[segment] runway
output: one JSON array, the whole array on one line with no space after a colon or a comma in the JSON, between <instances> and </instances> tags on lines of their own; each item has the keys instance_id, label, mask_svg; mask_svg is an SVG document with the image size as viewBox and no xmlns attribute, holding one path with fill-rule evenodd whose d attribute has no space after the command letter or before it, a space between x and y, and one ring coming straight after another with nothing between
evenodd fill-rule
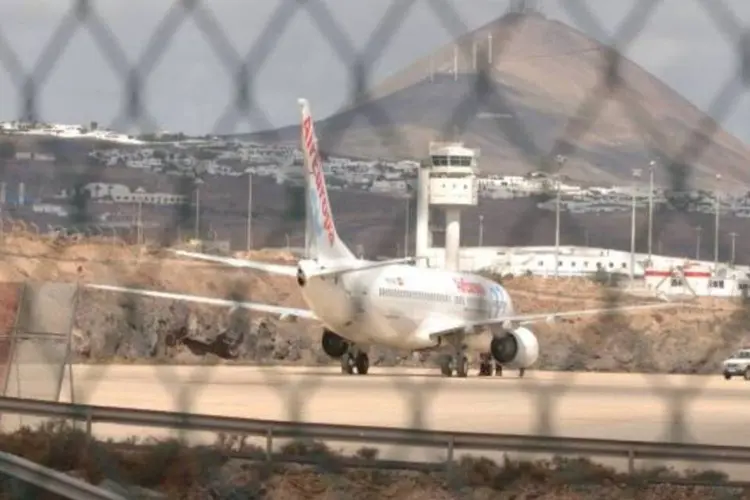
<instances>
[{"instance_id":1,"label":"runway","mask_svg":"<svg viewBox=\"0 0 750 500\"><path fill-rule=\"evenodd\" d=\"M750 433L746 430L749 383L739 379L725 381L719 374L711 376L658 376L654 375L530 372L522 380L511 370L504 377L480 378L475 375L463 379L439 377L435 370L373 369L368 376L343 376L336 368L306 368L202 366L78 365L73 368L73 395L77 403L267 419L363 425L427 428L445 430L549 435L636 440L664 440L750 446ZM175 434L169 430L128 428L99 424L93 431L100 437L122 438L132 435L162 437ZM204 433L188 436L193 441L214 440ZM70 401L69 391L63 390L63 401ZM3 415L3 426L7 428L10 421ZM401 449L396 456L405 458Z\"/></svg>"}]
</instances>

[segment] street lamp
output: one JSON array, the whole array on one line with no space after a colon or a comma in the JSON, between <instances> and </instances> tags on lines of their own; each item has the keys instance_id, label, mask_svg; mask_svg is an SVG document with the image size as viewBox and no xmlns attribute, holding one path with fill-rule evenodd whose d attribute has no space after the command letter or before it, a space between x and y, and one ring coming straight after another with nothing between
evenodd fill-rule
<instances>
[{"instance_id":1,"label":"street lamp","mask_svg":"<svg viewBox=\"0 0 750 500\"><path fill-rule=\"evenodd\" d=\"M695 259L697 260L701 259L700 258L701 234L702 228L700 225L695 227L696 233L696 254Z\"/></svg>"},{"instance_id":2,"label":"street lamp","mask_svg":"<svg viewBox=\"0 0 750 500\"><path fill-rule=\"evenodd\" d=\"M195 239L200 239L200 207L201 201L200 196L201 192L200 186L205 183L202 179L196 178L194 182L195 186L195 198L196 202L195 209L195 229L194 227L195 235Z\"/></svg>"},{"instance_id":3,"label":"street lamp","mask_svg":"<svg viewBox=\"0 0 750 500\"><path fill-rule=\"evenodd\" d=\"M252 226L253 204L253 179L252 172L248 172L248 196L247 219L247 225L246 232L247 240L246 244L248 253L252 248L253 244L252 237ZM289 245L287 242L287 248Z\"/></svg>"},{"instance_id":4,"label":"street lamp","mask_svg":"<svg viewBox=\"0 0 750 500\"><path fill-rule=\"evenodd\" d=\"M656 161L653 160L649 162L649 183L648 206L648 265L651 266L652 256L652 244L653 222L653 202L654 180L654 172L656 165Z\"/></svg>"},{"instance_id":5,"label":"street lamp","mask_svg":"<svg viewBox=\"0 0 750 500\"><path fill-rule=\"evenodd\" d=\"M734 267L735 261L735 246L737 234L736 232L732 232L730 233L731 241L731 266Z\"/></svg>"},{"instance_id":6,"label":"street lamp","mask_svg":"<svg viewBox=\"0 0 750 500\"><path fill-rule=\"evenodd\" d=\"M479 229L478 242L478 246L481 247L483 246L483 224L484 216L480 214L479 217Z\"/></svg>"},{"instance_id":7,"label":"street lamp","mask_svg":"<svg viewBox=\"0 0 750 500\"><path fill-rule=\"evenodd\" d=\"M556 209L555 244L555 277L559 277L559 256L560 234L560 172L567 159L565 156L558 154L555 159L558 166L558 170L554 177L556 184Z\"/></svg>"},{"instance_id":8,"label":"street lamp","mask_svg":"<svg viewBox=\"0 0 750 500\"><path fill-rule=\"evenodd\" d=\"M630 263L630 274L631 286L634 279L635 253L635 243L636 221L636 184L634 180L631 187L632 197L631 226L631 240ZM632 172L634 179L640 178L642 172L641 169L634 169Z\"/></svg>"},{"instance_id":9,"label":"street lamp","mask_svg":"<svg viewBox=\"0 0 750 500\"><path fill-rule=\"evenodd\" d=\"M404 246L404 257L409 257L409 244L410 222L410 215L411 217L410 208L410 203L411 199L410 195L406 198L405 221Z\"/></svg>"},{"instance_id":10,"label":"street lamp","mask_svg":"<svg viewBox=\"0 0 750 500\"><path fill-rule=\"evenodd\" d=\"M716 174L717 186L715 198L715 219L714 252L714 269L718 268L719 244L719 234L720 212L720 191L718 185L721 179L721 174Z\"/></svg>"}]
</instances>

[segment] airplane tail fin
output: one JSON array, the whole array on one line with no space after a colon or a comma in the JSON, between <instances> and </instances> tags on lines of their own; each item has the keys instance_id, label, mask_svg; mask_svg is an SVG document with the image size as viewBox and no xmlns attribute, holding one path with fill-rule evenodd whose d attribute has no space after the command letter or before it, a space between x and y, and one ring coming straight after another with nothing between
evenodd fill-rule
<instances>
[{"instance_id":1,"label":"airplane tail fin","mask_svg":"<svg viewBox=\"0 0 750 500\"><path fill-rule=\"evenodd\" d=\"M338 236L328 196L322 162L318 149L318 144L308 101L304 99L298 99L302 114L301 133L301 140L305 166L306 218L308 227L311 231L310 254L323 262L336 262L356 260L354 255Z\"/></svg>"}]
</instances>

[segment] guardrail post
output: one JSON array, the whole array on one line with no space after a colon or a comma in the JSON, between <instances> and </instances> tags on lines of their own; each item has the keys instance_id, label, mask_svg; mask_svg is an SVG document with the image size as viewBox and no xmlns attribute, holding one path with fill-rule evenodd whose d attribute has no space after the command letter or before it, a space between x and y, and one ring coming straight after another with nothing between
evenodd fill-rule
<instances>
[{"instance_id":1,"label":"guardrail post","mask_svg":"<svg viewBox=\"0 0 750 500\"><path fill-rule=\"evenodd\" d=\"M632 448L628 450L628 470L630 475L632 476L635 472L635 464L634 466L635 458L635 453L633 449Z\"/></svg>"},{"instance_id":2,"label":"guardrail post","mask_svg":"<svg viewBox=\"0 0 750 500\"><path fill-rule=\"evenodd\" d=\"M448 442L446 462L446 475L448 482L452 481L453 471L454 449L454 439L452 435Z\"/></svg>"},{"instance_id":3,"label":"guardrail post","mask_svg":"<svg viewBox=\"0 0 750 500\"><path fill-rule=\"evenodd\" d=\"M93 421L91 409L87 409L86 414L86 419L85 423L86 435L87 441L90 443L92 439L92 419Z\"/></svg>"},{"instance_id":4,"label":"guardrail post","mask_svg":"<svg viewBox=\"0 0 750 500\"><path fill-rule=\"evenodd\" d=\"M272 429L273 428L269 427L266 433L266 459L268 462L272 462L273 444L272 442L273 438Z\"/></svg>"}]
</instances>

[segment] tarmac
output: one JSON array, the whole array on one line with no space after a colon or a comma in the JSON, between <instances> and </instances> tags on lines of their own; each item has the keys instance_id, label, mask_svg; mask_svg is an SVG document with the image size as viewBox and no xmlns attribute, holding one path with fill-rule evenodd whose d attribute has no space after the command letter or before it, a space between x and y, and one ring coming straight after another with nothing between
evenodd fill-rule
<instances>
[{"instance_id":1,"label":"tarmac","mask_svg":"<svg viewBox=\"0 0 750 500\"><path fill-rule=\"evenodd\" d=\"M747 418L749 384L740 378L727 381L720 375L704 376L583 373L528 371L523 379L510 369L503 377L477 377L474 370L468 378L443 378L434 370L372 368L367 376L340 374L337 367L307 368L208 366L77 365L72 368L72 395L68 376L64 382L61 399L78 403L264 419L519 434L531 434L631 440L692 442L750 446ZM162 438L179 436L192 442L212 442L216 437L208 433L188 433L158 429L142 429L96 423L92 430L97 437L119 439L133 436ZM380 456L399 459L432 460L446 456L442 450L383 449ZM28 416L13 424L13 416L3 415L3 428L33 424ZM348 451L364 447L367 443L332 447ZM733 477L738 470L750 473L750 467L734 466L731 470ZM28 374L22 385L32 387L34 383ZM46 380L40 369L39 381Z\"/></svg>"}]
</instances>

